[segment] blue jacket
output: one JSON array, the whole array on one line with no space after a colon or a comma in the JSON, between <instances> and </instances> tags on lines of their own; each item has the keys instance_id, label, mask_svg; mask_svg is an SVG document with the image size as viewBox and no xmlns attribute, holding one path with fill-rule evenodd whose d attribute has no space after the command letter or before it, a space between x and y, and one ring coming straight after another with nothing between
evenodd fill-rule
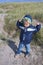
<instances>
[{"instance_id":1,"label":"blue jacket","mask_svg":"<svg viewBox=\"0 0 43 65\"><path fill-rule=\"evenodd\" d=\"M24 42L25 44L29 44L31 41L33 37L34 33L38 32L40 30L41 26L42 25L37 25L36 27L32 25L28 26L29 27L24 27L22 23L17 21L17 26L20 30L21 28L20 37L20 42Z\"/></svg>"}]
</instances>

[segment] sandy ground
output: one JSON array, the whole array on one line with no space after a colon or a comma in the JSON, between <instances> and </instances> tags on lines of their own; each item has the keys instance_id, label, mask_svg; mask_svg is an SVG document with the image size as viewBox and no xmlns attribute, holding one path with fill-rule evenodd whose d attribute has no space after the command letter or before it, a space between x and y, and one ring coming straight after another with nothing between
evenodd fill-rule
<instances>
[{"instance_id":1,"label":"sandy ground","mask_svg":"<svg viewBox=\"0 0 43 65\"><path fill-rule=\"evenodd\" d=\"M17 49L17 47L19 43L19 39L17 37L15 40L15 43L14 40L6 39L7 40L2 39L4 40L0 40L0 65L43 65L43 47L37 46L31 46L31 52L30 50L31 55L26 57L24 57L24 53L21 53L19 56L15 57L14 58L15 52ZM25 50L24 48L23 50Z\"/></svg>"}]
</instances>

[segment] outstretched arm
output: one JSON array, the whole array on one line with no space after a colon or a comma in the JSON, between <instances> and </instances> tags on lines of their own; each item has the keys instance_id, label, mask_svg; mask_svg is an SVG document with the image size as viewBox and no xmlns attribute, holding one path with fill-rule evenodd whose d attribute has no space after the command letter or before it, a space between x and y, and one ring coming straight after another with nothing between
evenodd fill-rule
<instances>
[{"instance_id":1,"label":"outstretched arm","mask_svg":"<svg viewBox=\"0 0 43 65\"><path fill-rule=\"evenodd\" d=\"M24 29L23 22L22 24L20 20L18 20L16 24L16 26L20 29L24 30Z\"/></svg>"}]
</instances>

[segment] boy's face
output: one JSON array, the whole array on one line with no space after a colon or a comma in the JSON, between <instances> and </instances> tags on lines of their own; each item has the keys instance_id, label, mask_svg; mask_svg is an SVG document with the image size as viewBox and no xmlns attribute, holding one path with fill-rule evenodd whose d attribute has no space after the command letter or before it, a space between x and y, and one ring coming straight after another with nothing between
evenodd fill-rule
<instances>
[{"instance_id":1,"label":"boy's face","mask_svg":"<svg viewBox=\"0 0 43 65\"><path fill-rule=\"evenodd\" d=\"M27 20L26 22L25 20L24 25L26 27L30 26L30 24Z\"/></svg>"}]
</instances>

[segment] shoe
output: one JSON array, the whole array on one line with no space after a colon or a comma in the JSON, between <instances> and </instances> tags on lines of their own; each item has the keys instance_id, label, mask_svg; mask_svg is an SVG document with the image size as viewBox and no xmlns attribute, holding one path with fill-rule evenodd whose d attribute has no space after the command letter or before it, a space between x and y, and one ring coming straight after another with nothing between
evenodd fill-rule
<instances>
[{"instance_id":1,"label":"shoe","mask_svg":"<svg viewBox=\"0 0 43 65\"><path fill-rule=\"evenodd\" d=\"M19 58L19 54L15 54L14 56L15 58Z\"/></svg>"},{"instance_id":2,"label":"shoe","mask_svg":"<svg viewBox=\"0 0 43 65\"><path fill-rule=\"evenodd\" d=\"M14 56L15 58L19 57L20 53L16 51Z\"/></svg>"},{"instance_id":3,"label":"shoe","mask_svg":"<svg viewBox=\"0 0 43 65\"><path fill-rule=\"evenodd\" d=\"M24 57L27 58L31 55L30 53L26 53Z\"/></svg>"}]
</instances>

